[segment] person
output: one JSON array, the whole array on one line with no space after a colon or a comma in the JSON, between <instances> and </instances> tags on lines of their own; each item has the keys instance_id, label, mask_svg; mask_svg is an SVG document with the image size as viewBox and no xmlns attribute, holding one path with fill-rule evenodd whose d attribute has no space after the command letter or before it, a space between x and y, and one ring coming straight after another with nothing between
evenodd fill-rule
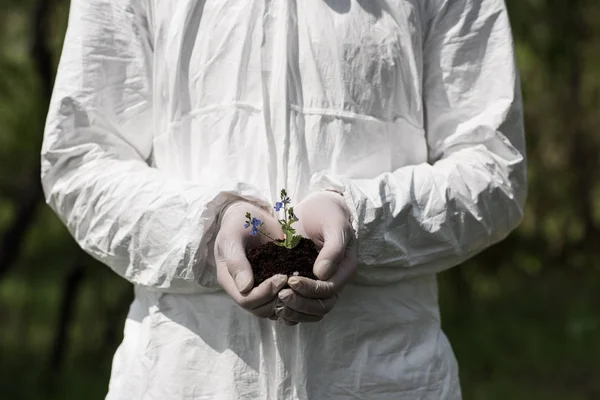
<instances>
[{"instance_id":1,"label":"person","mask_svg":"<svg viewBox=\"0 0 600 400\"><path fill-rule=\"evenodd\" d=\"M42 153L42 179L46 198L82 248L134 285L135 297L125 324L123 341L114 357L107 399L461 399L458 367L450 345L440 327L436 277L439 272L459 264L508 235L521 222L526 194L526 162L521 97L508 14L503 0L267 0L72 0L69 22L46 127ZM318 280L277 275L255 288L246 250L267 240L250 235L244 224L246 211L263 221L268 232L282 235L272 206L284 187L296 206L297 229L321 248L314 270Z\"/></svg>"}]
</instances>

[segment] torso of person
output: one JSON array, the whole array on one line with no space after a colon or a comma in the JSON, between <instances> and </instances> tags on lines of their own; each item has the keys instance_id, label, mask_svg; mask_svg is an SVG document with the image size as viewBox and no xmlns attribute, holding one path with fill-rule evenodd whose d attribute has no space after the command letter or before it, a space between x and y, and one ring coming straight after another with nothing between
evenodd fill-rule
<instances>
[{"instance_id":1,"label":"torso of person","mask_svg":"<svg viewBox=\"0 0 600 400\"><path fill-rule=\"evenodd\" d=\"M252 184L272 194L285 187L294 200L307 196L312 175L327 172L355 179L367 179L405 166L428 162L422 102L423 48L428 23L427 0L149 0L149 23L152 34L153 119L149 125L154 130L153 166L175 177L208 183L227 177ZM124 340L115 357L108 399L367 399L460 400L456 361L440 326L436 279L433 274L387 283L385 269L369 268L360 272L358 281L347 286L334 310L320 322L289 327L279 322L259 319L239 308L226 294L215 289L186 294L160 293L138 287L126 324Z\"/></svg>"}]
</instances>

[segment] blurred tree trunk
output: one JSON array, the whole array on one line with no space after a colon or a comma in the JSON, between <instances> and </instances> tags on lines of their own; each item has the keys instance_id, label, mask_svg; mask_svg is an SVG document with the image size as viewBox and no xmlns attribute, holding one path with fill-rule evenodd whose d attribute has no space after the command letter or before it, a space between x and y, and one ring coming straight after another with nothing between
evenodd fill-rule
<instances>
[{"instance_id":1,"label":"blurred tree trunk","mask_svg":"<svg viewBox=\"0 0 600 400\"><path fill-rule=\"evenodd\" d=\"M63 364L67 350L68 334L68 329L72 322L76 301L80 287L85 275L84 257L84 253L80 252L66 276L64 281L62 293L62 298L59 310L59 318L56 327L49 364L49 369L51 373L58 373Z\"/></svg>"},{"instance_id":2,"label":"blurred tree trunk","mask_svg":"<svg viewBox=\"0 0 600 400\"><path fill-rule=\"evenodd\" d=\"M85 276L85 263L86 255L80 249L73 264L67 273L64 281L58 319L54 336L49 365L52 372L57 373L63 364L67 348L68 338L68 330L73 318L74 308L81 284ZM53 0L37 0L33 12L33 33L31 49L31 56L34 61L47 107L51 98L55 71L52 62L52 55L47 42L49 35L49 23L53 4ZM43 196L40 180L41 165L37 164L30 182L22 207L19 211L15 226L19 226L17 233L13 232L12 241L16 243L22 242L23 237L34 218L36 208ZM13 260L18 254L18 248L14 248L12 256ZM36 153L39 154L40 148L36 146Z\"/></svg>"},{"instance_id":3,"label":"blurred tree trunk","mask_svg":"<svg viewBox=\"0 0 600 400\"><path fill-rule=\"evenodd\" d=\"M598 151L594 133L589 131L589 112L584 103L585 89L584 77L586 73L586 49L591 40L590 27L585 15L590 4L589 0L571 0L560 4L555 0L556 6L551 14L555 35L555 46L550 49L562 56L564 64L554 71L554 80L566 84L565 96L557 96L557 110L560 110L564 132L570 139L565 141L569 147L569 164L572 170L571 190L575 214L582 225L583 233L578 241L566 243L557 257L560 264L565 265L569 263L569 258L584 251L589 254L598 252L597 244L600 239L600 233L594 217L594 187L597 177L598 159L597 155ZM548 54L548 60L550 61L556 54Z\"/></svg>"},{"instance_id":4,"label":"blurred tree trunk","mask_svg":"<svg viewBox=\"0 0 600 400\"><path fill-rule=\"evenodd\" d=\"M39 176L40 172L37 167L32 175L36 177L36 182L34 183L32 178L30 183L19 201L19 205L12 223L3 235L0 244L0 279L7 273L19 255L21 246L24 238L28 230L34 219L38 205L42 196L42 191L39 182Z\"/></svg>"},{"instance_id":5,"label":"blurred tree trunk","mask_svg":"<svg viewBox=\"0 0 600 400\"><path fill-rule=\"evenodd\" d=\"M567 20L568 28L573 38L568 57L570 61L569 70L569 95L565 105L565 115L568 119L567 124L573 124L573 140L571 152L571 162L575 169L575 188L574 192L577 198L577 208L581 215L584 228L584 237L588 238L591 236L598 237L598 232L594 222L594 212L593 197L591 192L596 175L595 167L596 153L594 147L590 145L590 136L586 129L586 111L583 104L583 78L584 70L583 47L590 38L588 28L583 17L585 1L577 0L571 0L570 4L573 8Z\"/></svg>"},{"instance_id":6,"label":"blurred tree trunk","mask_svg":"<svg viewBox=\"0 0 600 400\"><path fill-rule=\"evenodd\" d=\"M2 234L0 244L0 279L6 274L20 254L20 249L28 230L35 218L37 208L43 196L42 188L40 182L40 166L38 162L32 169L30 179L19 200L14 219L6 231ZM33 32L30 49L30 53L37 73L42 90L44 102L49 105L53 84L53 78L52 55L47 42L49 18L52 4L52 0L40 0L34 5L32 22ZM40 151L40 144L35 146L36 158Z\"/></svg>"}]
</instances>

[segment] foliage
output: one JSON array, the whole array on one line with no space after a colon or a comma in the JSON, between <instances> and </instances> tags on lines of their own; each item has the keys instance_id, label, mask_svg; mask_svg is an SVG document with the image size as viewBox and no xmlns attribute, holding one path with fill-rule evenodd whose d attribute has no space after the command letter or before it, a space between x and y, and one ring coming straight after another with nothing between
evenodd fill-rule
<instances>
[{"instance_id":1,"label":"foliage","mask_svg":"<svg viewBox=\"0 0 600 400\"><path fill-rule=\"evenodd\" d=\"M245 228L251 228L250 234L254 236L261 234L269 238L272 242L281 247L292 249L296 247L300 242L303 236L295 235L296 231L292 226L298 219L294 212L293 207L288 208L288 206L291 202L291 200L288 196L286 190L282 189L280 193L280 201L276 202L274 208L275 211L279 212L283 209L284 218L278 220L286 239L281 240L275 239L270 236L270 234L262 229L265 223L256 218L253 218L250 213L246 213L246 217Z\"/></svg>"},{"instance_id":2,"label":"foliage","mask_svg":"<svg viewBox=\"0 0 600 400\"><path fill-rule=\"evenodd\" d=\"M444 327L459 360L465 400L583 400L600 398L600 315L596 309L600 301L600 188L599 171L600 137L596 131L600 121L600 3L596 0L507 0L515 35L524 96L528 147L529 193L524 222L510 237L460 267L440 275L440 300ZM56 217L41 202L18 255L7 275L0 275L0 392L5 399L102 399L105 393L112 355L119 342L124 318L132 296L130 286L106 268L82 255ZM0 235L12 225L37 164L47 103L31 52L34 7L39 3L32 0L0 0ZM50 23L46 38L56 65L67 19L68 1L54 0ZM65 349L57 351L67 289L75 287L72 319L67 324Z\"/></svg>"}]
</instances>

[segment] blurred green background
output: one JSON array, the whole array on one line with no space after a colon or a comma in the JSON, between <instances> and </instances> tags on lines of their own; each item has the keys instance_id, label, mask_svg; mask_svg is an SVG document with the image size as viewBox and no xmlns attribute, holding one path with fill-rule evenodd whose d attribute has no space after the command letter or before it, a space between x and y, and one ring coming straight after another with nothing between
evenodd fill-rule
<instances>
[{"instance_id":1,"label":"blurred green background","mask_svg":"<svg viewBox=\"0 0 600 400\"><path fill-rule=\"evenodd\" d=\"M459 359L465 400L563 400L600 399L600 199L599 169L600 125L600 0L508 0L525 96L530 188L525 221L513 235L461 267L443 273L440 278L443 324ZM106 391L111 358L120 341L123 322L132 295L130 286L111 272L81 253L52 212L43 204L39 182L39 151L47 104L68 14L68 1L0 0L0 399L102 399Z\"/></svg>"}]
</instances>

